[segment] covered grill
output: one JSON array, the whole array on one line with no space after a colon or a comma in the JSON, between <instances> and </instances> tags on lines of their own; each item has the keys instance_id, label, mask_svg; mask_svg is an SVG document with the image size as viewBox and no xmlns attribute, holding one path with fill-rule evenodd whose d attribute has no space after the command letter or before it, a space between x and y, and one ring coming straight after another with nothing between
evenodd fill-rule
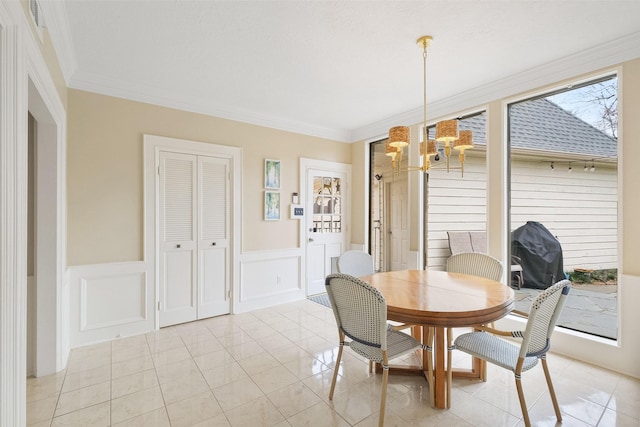
<instances>
[{"instance_id":1,"label":"covered grill","mask_svg":"<svg viewBox=\"0 0 640 427\"><path fill-rule=\"evenodd\" d=\"M544 225L533 221L529 221L511 233L511 252L513 256L519 257L523 269L524 287L539 289L545 289L556 282L565 278L563 267L563 256L560 242L549 231Z\"/></svg>"}]
</instances>

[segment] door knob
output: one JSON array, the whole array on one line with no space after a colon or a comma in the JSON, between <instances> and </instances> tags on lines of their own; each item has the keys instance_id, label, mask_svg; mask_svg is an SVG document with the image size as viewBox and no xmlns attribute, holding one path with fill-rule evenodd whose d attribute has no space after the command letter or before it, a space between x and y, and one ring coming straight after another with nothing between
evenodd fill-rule
<instances>
[{"instance_id":1,"label":"door knob","mask_svg":"<svg viewBox=\"0 0 640 427\"><path fill-rule=\"evenodd\" d=\"M313 238L309 238L308 240L309 242L313 242L315 240Z\"/></svg>"},{"instance_id":2,"label":"door knob","mask_svg":"<svg viewBox=\"0 0 640 427\"><path fill-rule=\"evenodd\" d=\"M215 246L216 244L216 242L212 242L212 244L210 245Z\"/></svg>"},{"instance_id":3,"label":"door knob","mask_svg":"<svg viewBox=\"0 0 640 427\"><path fill-rule=\"evenodd\" d=\"M178 244L177 243L176 248L181 248L181 246L182 245Z\"/></svg>"}]
</instances>

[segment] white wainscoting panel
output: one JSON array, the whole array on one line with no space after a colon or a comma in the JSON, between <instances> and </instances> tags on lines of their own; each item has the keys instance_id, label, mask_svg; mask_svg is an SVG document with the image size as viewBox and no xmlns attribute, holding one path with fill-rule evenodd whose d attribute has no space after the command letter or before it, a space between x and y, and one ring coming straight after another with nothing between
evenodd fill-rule
<instances>
[{"instance_id":1,"label":"white wainscoting panel","mask_svg":"<svg viewBox=\"0 0 640 427\"><path fill-rule=\"evenodd\" d=\"M304 282L302 276L302 251L298 248L278 251L255 252L242 254L240 261L240 282L238 291L234 297L234 305L233 312L238 313L268 307L305 298Z\"/></svg>"},{"instance_id":2,"label":"white wainscoting panel","mask_svg":"<svg viewBox=\"0 0 640 427\"><path fill-rule=\"evenodd\" d=\"M145 320L147 316L145 304L146 296L145 276L143 272L124 274L113 277L85 277L80 280L81 316L81 331L85 331L130 323ZM110 307L103 302L113 299L113 295L117 295L118 304Z\"/></svg>"},{"instance_id":3,"label":"white wainscoting panel","mask_svg":"<svg viewBox=\"0 0 640 427\"><path fill-rule=\"evenodd\" d=\"M155 326L155 287L148 283L144 262L113 263L70 267L70 294L71 299L70 328L70 344L72 348L93 343L147 332L153 330Z\"/></svg>"}]
</instances>

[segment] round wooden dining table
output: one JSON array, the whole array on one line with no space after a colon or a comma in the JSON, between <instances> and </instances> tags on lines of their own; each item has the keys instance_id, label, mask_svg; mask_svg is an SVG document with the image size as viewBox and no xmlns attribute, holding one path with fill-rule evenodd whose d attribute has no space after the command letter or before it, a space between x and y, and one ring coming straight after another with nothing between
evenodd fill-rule
<instances>
[{"instance_id":1,"label":"round wooden dining table","mask_svg":"<svg viewBox=\"0 0 640 427\"><path fill-rule=\"evenodd\" d=\"M432 327L435 331L434 337L434 405L439 408L447 408L446 384L445 361L445 327L470 327L493 322L507 315L514 307L514 293L512 289L499 282L476 276L432 270L407 270L376 273L360 278L378 289L384 295L387 305L387 319L421 327L421 333L417 337L425 344L428 328ZM457 377L480 378L484 363L478 359L474 359L470 370L454 370L453 375ZM417 367L394 367L390 372L402 369L403 373L414 372L426 376L427 363L426 358L431 356L424 350L421 355L422 365Z\"/></svg>"}]
</instances>

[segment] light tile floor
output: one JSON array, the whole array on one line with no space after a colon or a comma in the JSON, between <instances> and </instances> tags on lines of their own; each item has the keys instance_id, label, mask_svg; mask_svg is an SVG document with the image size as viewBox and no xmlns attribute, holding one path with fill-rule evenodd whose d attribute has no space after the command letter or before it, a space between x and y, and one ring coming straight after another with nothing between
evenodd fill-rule
<instances>
[{"instance_id":1,"label":"light tile floor","mask_svg":"<svg viewBox=\"0 0 640 427\"><path fill-rule=\"evenodd\" d=\"M295 426L350 426L365 427L377 425L381 380L380 375L369 374L366 362L346 348L333 402L327 399L337 352L337 335L332 310L307 300L249 313L219 317L162 329L155 332L72 350L67 370L51 376L29 379L27 383L27 416L29 425L38 426ZM512 373L489 365L488 382L454 380L451 410L437 410L430 407L427 383L419 377L390 376L385 426L523 426ZM640 381L603 369L550 353L549 361L564 420L563 426L640 426ZM523 375L523 384L533 423L539 426L556 426L554 413L541 370L539 366ZM466 365L469 361L465 355L455 353L455 365Z\"/></svg>"}]
</instances>

